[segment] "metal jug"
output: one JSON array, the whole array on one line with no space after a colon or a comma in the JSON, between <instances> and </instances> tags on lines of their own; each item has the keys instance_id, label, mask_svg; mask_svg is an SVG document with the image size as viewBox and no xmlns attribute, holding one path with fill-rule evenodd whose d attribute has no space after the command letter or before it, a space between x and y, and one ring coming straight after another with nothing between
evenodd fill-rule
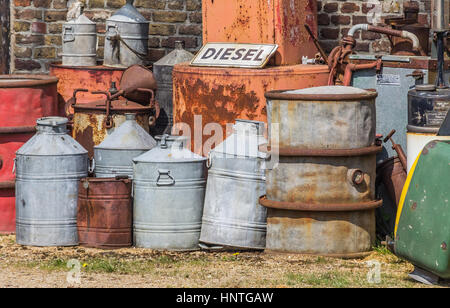
<instances>
[{"instance_id":1,"label":"metal jug","mask_svg":"<svg viewBox=\"0 0 450 308\"><path fill-rule=\"evenodd\" d=\"M66 66L97 66L96 58L97 54L96 52L97 48L97 37L96 24L93 22L83 14L77 18L69 21L63 25L63 30L62 39L63 43L62 50L63 48L62 59L62 64Z\"/></svg>"}]
</instances>

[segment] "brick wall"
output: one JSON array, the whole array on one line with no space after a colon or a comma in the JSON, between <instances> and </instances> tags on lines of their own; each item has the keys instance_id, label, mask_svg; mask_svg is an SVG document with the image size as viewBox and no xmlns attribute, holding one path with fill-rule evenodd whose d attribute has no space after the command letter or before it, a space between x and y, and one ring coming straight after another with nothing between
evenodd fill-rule
<instances>
[{"instance_id":1,"label":"brick wall","mask_svg":"<svg viewBox=\"0 0 450 308\"><path fill-rule=\"evenodd\" d=\"M318 0L318 10L319 38L324 49L329 52L333 47L337 45L340 39L344 37L353 25L363 23L370 23L377 18L373 18L375 12L383 19L387 17L403 17L403 0L389 0L379 1L375 0L365 1L352 1ZM361 53L388 53L390 45L388 38L381 34L363 31L359 31L355 36L357 43L355 50ZM423 0L421 1L411 1L414 5L419 7L419 22L423 25L429 25L429 15L431 0Z\"/></svg>"},{"instance_id":2,"label":"brick wall","mask_svg":"<svg viewBox=\"0 0 450 308\"><path fill-rule=\"evenodd\" d=\"M50 63L60 60L58 54L62 53L61 43L62 25L66 19L68 0L11 0L12 11L11 22L11 42L12 48L11 71L15 73L37 72L47 72ZM192 51L198 50L202 45L201 36L201 0L136 0L134 4L145 18L150 21L149 32L149 54L151 62L158 60L172 49L176 40L180 39L184 41L186 49ZM92 20L98 23L97 27L99 43L98 58L102 60L104 43L105 25L105 20L125 4L126 0L82 0L85 4L85 13Z\"/></svg>"},{"instance_id":3,"label":"brick wall","mask_svg":"<svg viewBox=\"0 0 450 308\"><path fill-rule=\"evenodd\" d=\"M11 42L12 46L11 71L17 73L36 72L47 72L49 63L60 60L62 24L65 22L68 0L11 0ZM144 16L150 21L149 36L149 53L152 61L156 61L169 52L173 47L175 40L180 39L184 40L187 49L194 52L200 48L202 43L201 34L201 0L135 0L135 5ZM318 0L318 8L319 38L326 51L330 51L347 32L350 27L355 24L369 22L373 7L380 12L382 17L395 17L402 16L402 0L369 0L365 1L351 0ZM103 52L105 26L104 22L115 11L124 4L126 0L83 0L87 16L98 23L99 43L98 58L102 60ZM356 35L357 43L356 50L361 53L372 52L385 53L389 51L389 40L384 36L379 34L367 32L361 32ZM422 0L414 3L420 8L420 20L424 25L429 23L430 0Z\"/></svg>"}]
</instances>

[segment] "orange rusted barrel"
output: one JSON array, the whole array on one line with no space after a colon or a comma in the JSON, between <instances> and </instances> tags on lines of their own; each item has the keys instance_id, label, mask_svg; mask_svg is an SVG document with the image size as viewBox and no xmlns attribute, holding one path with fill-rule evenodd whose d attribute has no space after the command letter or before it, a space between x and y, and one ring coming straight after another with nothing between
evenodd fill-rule
<instances>
[{"instance_id":1,"label":"orange rusted barrel","mask_svg":"<svg viewBox=\"0 0 450 308\"><path fill-rule=\"evenodd\" d=\"M93 94L90 92L98 91L107 91L111 86L111 82L116 82L116 86L119 87L120 80L125 69L121 68L112 68L101 65L90 67L64 66L58 63L50 64L50 75L58 77L59 81L57 89L58 91L60 103L59 115L64 116L66 115L64 108L66 103L73 95L74 89L87 89L89 92L81 92L77 94L77 103L81 104L91 102L103 98L103 95Z\"/></svg>"},{"instance_id":2,"label":"orange rusted barrel","mask_svg":"<svg viewBox=\"0 0 450 308\"><path fill-rule=\"evenodd\" d=\"M279 47L274 57L276 65L289 65L301 63L302 56L313 58L317 51L312 40L304 26L305 23L310 27L313 33L317 35L317 0L275 0L271 1L263 0L202 0L203 20L203 43L214 42L253 43L262 44L260 43L278 44Z\"/></svg>"},{"instance_id":3,"label":"orange rusted barrel","mask_svg":"<svg viewBox=\"0 0 450 308\"><path fill-rule=\"evenodd\" d=\"M262 69L222 68L196 67L184 63L175 66L173 71L174 133L181 129L185 135L191 135L192 147L195 153L206 155L202 148L214 132L210 131L211 125L206 126L211 123L218 123L222 128L222 137L226 137L227 126L231 127L236 119L243 119L267 122L266 101L264 95L266 91L297 88L304 88L327 85L329 69L324 65L300 65L273 67ZM203 138L198 138L199 133Z\"/></svg>"},{"instance_id":4,"label":"orange rusted barrel","mask_svg":"<svg viewBox=\"0 0 450 308\"><path fill-rule=\"evenodd\" d=\"M35 129L36 119L46 116L56 115L58 107L57 92L56 90L57 86L58 78L41 75L0 75L0 233L11 233L15 232L15 177L13 173L14 160L16 151L24 145L35 133Z\"/></svg>"},{"instance_id":5,"label":"orange rusted barrel","mask_svg":"<svg viewBox=\"0 0 450 308\"><path fill-rule=\"evenodd\" d=\"M79 185L77 221L79 242L81 246L111 249L124 247L128 247L132 245L132 203L131 199L132 181L126 177L106 178L85 178L81 180Z\"/></svg>"}]
</instances>

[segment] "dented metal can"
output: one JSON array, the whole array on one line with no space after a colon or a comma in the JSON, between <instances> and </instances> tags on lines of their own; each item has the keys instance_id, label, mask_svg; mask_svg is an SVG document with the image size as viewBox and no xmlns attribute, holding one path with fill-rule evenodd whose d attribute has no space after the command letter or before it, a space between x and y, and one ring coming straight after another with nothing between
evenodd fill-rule
<instances>
[{"instance_id":1,"label":"dented metal can","mask_svg":"<svg viewBox=\"0 0 450 308\"><path fill-rule=\"evenodd\" d=\"M23 146L16 152L16 240L18 244L36 246L72 246L78 244L77 227L76 221L77 211L78 182L82 178L87 176L88 170L88 158L87 151L76 141L66 134L67 119L58 117L48 117L37 120L37 133Z\"/></svg>"},{"instance_id":2,"label":"dented metal can","mask_svg":"<svg viewBox=\"0 0 450 308\"><path fill-rule=\"evenodd\" d=\"M132 181L126 176L112 178L82 178L79 184L77 222L79 242L81 246L108 249L115 249L125 247L130 247L132 244L132 201L131 197L132 185Z\"/></svg>"},{"instance_id":3,"label":"dented metal can","mask_svg":"<svg viewBox=\"0 0 450 308\"><path fill-rule=\"evenodd\" d=\"M209 168L200 240L207 247L214 247L248 249L256 249L261 250L265 248L266 236L266 209L259 204L259 197L265 194L265 161L267 154L259 151L259 146L268 142L264 137L265 122L242 120L237 119L234 127L234 131L227 139L212 150L209 154L208 164Z\"/></svg>"}]
</instances>

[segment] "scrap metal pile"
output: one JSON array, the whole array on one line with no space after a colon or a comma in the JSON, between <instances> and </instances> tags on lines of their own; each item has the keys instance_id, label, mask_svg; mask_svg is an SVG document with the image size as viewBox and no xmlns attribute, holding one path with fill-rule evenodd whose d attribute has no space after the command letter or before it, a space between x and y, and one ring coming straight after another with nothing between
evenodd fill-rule
<instances>
[{"instance_id":1,"label":"scrap metal pile","mask_svg":"<svg viewBox=\"0 0 450 308\"><path fill-rule=\"evenodd\" d=\"M201 249L210 250L240 249L309 254L350 258L368 255L378 239L385 240L395 253L417 266L412 277L429 284L450 276L450 206L448 200L450 196L450 92L446 81L450 75L450 62L445 56L445 42L449 29L449 1L435 0L432 30L417 24L418 9L408 2L404 7L405 17L386 19L386 26L354 25L339 45L327 56L317 40L317 8L315 0L275 1L216 0L203 2L204 49L210 41L225 47L214 56L205 52L200 66L195 64L202 51L196 56L184 50L182 42L177 42L174 50L150 67L147 60L149 23L129 1L106 21L105 59L101 65L96 58L96 26L76 5L63 29L62 63L51 64L50 75L0 75L0 233L16 233L17 244L39 246L68 246L79 245L106 249L132 246L180 251ZM354 52L356 31L371 31L387 35L392 43L390 55L361 55ZM263 47L275 51L264 58ZM237 22L248 17L250 27ZM233 52L241 55L233 60Z\"/></svg>"}]
</instances>

